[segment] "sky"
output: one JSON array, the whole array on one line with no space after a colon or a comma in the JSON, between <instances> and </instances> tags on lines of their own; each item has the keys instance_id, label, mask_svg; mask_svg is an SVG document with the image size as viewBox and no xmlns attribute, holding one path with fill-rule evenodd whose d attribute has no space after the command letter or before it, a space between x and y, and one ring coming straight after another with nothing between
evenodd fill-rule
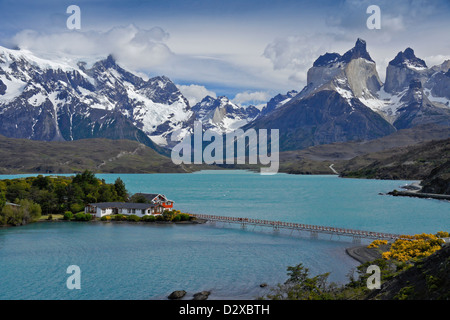
<instances>
[{"instance_id":1,"label":"sky","mask_svg":"<svg viewBox=\"0 0 450 320\"><path fill-rule=\"evenodd\" d=\"M398 52L410 47L414 49L417 56L425 60L430 67L450 59L450 0L261 0L127 0L0 0L0 46L25 49L45 58L75 60L93 62L112 54L120 65L145 77L165 75L175 83L192 104L199 101L206 95L217 96L225 95L240 105L263 103L275 95L292 90L300 91L306 84L308 70L319 56L327 52L344 53L353 47L358 37L366 40L369 53L376 63L380 78L384 80L386 66ZM370 4L380 7L381 29L369 29L366 24L372 13L366 13ZM71 4L80 7L80 29L70 31L66 24L72 13L66 10Z\"/></svg>"}]
</instances>

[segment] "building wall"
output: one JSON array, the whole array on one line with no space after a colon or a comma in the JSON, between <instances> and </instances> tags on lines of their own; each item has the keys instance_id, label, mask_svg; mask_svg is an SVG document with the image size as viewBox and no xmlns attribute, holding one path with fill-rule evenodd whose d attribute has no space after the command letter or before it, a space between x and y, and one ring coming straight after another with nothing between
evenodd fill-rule
<instances>
[{"instance_id":1,"label":"building wall","mask_svg":"<svg viewBox=\"0 0 450 320\"><path fill-rule=\"evenodd\" d=\"M139 217L142 217L146 215L153 215L151 214L157 215L162 214L164 208L158 207L156 208L149 208L144 210L140 209L134 209L134 211L131 209L118 209L118 213L120 214L129 215L135 215ZM95 216L95 217L100 218L107 215L111 215L115 213L114 212L112 208L107 208L102 210L101 208L97 207L94 208L96 209L95 213L90 212L88 206L86 206L85 209L85 213L90 213ZM153 211L156 210L155 212Z\"/></svg>"}]
</instances>

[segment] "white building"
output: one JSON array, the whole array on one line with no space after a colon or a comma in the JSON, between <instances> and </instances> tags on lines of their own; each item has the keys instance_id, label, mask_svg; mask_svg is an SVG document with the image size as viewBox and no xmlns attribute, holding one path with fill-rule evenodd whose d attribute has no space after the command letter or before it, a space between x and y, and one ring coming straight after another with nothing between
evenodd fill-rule
<instances>
[{"instance_id":1,"label":"white building","mask_svg":"<svg viewBox=\"0 0 450 320\"><path fill-rule=\"evenodd\" d=\"M88 204L85 208L85 212L95 216L95 217L100 218L107 215L121 214L128 215L135 215L141 217L148 215L158 215L162 214L165 209L163 205L159 204L137 203L113 202L104 202L102 203L94 203Z\"/></svg>"}]
</instances>

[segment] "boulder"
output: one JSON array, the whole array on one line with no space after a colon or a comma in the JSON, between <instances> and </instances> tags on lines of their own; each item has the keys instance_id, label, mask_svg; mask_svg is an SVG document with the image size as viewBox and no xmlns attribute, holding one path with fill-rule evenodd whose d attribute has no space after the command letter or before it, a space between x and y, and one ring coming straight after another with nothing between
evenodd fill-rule
<instances>
[{"instance_id":1,"label":"boulder","mask_svg":"<svg viewBox=\"0 0 450 320\"><path fill-rule=\"evenodd\" d=\"M210 291L204 291L196 293L193 296L193 300L207 300L209 295L210 295Z\"/></svg>"},{"instance_id":2,"label":"boulder","mask_svg":"<svg viewBox=\"0 0 450 320\"><path fill-rule=\"evenodd\" d=\"M185 296L186 292L187 291L181 290L175 290L177 291L173 291L168 297L168 299L174 300L183 298Z\"/></svg>"}]
</instances>

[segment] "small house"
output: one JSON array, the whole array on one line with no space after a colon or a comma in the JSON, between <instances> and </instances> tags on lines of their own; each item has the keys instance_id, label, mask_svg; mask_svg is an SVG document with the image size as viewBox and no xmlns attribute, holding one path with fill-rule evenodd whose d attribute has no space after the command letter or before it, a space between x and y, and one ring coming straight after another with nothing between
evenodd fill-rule
<instances>
[{"instance_id":1,"label":"small house","mask_svg":"<svg viewBox=\"0 0 450 320\"><path fill-rule=\"evenodd\" d=\"M136 215L142 217L148 215L160 215L166 210L164 206L158 203L137 203L115 202L104 202L102 203L92 203L88 204L85 208L85 213L88 213L98 218L108 215L122 214L127 215Z\"/></svg>"},{"instance_id":2,"label":"small house","mask_svg":"<svg viewBox=\"0 0 450 320\"><path fill-rule=\"evenodd\" d=\"M162 205L165 209L170 210L173 208L174 201L167 199L167 197L161 194L140 193L139 193L137 193L133 196L137 196L145 198L146 202L149 203L154 204L158 204Z\"/></svg>"}]
</instances>

